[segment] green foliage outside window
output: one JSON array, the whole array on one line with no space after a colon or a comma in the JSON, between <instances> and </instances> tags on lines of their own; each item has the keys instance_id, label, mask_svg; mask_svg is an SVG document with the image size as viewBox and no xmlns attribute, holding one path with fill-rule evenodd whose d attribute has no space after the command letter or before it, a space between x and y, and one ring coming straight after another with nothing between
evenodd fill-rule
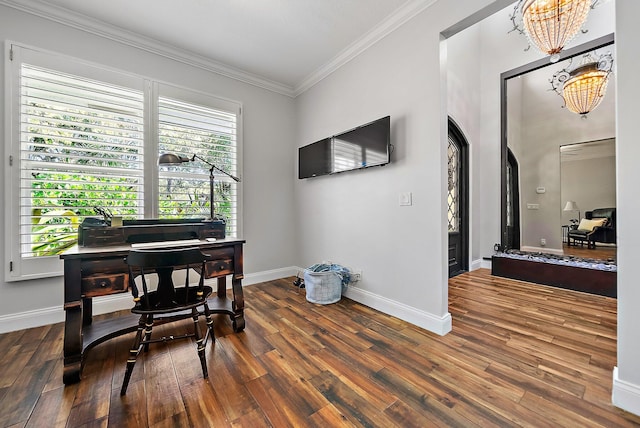
<instances>
[{"instance_id":1,"label":"green foliage outside window","mask_svg":"<svg viewBox=\"0 0 640 428\"><path fill-rule=\"evenodd\" d=\"M140 183L128 177L102 177L87 173L37 172L31 181L32 231L31 235L33 256L51 256L60 254L76 244L78 228L84 218L96 216L95 206L106 208L114 215L132 219L141 217L138 189ZM209 217L209 180L205 179L192 179L170 178L160 181L159 213L161 218ZM215 141L215 150L203 150L196 153L225 170L231 170L230 156L234 154L233 142L227 137L208 135L209 141ZM39 154L49 162L67 162L74 156L86 155L87 142L79 142L77 133L71 142L63 151L58 147L51 150L39 150ZM232 183L215 180L215 215L227 220L232 218ZM121 155L97 153L93 158L77 159L77 163L123 168L123 164L117 160ZM55 146L61 140L34 138L32 142L44 146Z\"/></svg>"}]
</instances>

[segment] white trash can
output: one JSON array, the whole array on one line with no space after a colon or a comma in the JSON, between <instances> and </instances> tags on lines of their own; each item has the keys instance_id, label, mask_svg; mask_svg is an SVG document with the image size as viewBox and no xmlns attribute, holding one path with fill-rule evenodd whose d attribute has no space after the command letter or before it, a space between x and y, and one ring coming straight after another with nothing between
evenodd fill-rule
<instances>
[{"instance_id":1,"label":"white trash can","mask_svg":"<svg viewBox=\"0 0 640 428\"><path fill-rule=\"evenodd\" d=\"M340 275L333 271L316 272L306 269L304 272L304 282L306 290L306 299L310 302L320 304L330 304L338 302L341 298L342 294L342 280Z\"/></svg>"}]
</instances>

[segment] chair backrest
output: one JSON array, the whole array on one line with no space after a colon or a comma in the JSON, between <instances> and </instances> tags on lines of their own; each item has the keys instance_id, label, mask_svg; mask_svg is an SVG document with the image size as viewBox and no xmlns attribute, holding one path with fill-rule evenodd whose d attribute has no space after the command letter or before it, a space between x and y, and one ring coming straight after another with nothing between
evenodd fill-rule
<instances>
[{"instance_id":1,"label":"chair backrest","mask_svg":"<svg viewBox=\"0 0 640 428\"><path fill-rule=\"evenodd\" d=\"M598 208L591 211L584 212L587 219L607 218L607 222L606 227L615 228L616 224L616 208Z\"/></svg>"},{"instance_id":2,"label":"chair backrest","mask_svg":"<svg viewBox=\"0 0 640 428\"><path fill-rule=\"evenodd\" d=\"M186 269L186 273L184 287L188 290L190 283L190 272L193 268L199 275L198 289L202 289L204 285L205 269L205 263L210 257L196 248L183 248L179 249L131 249L125 261L129 267L129 284L131 292L137 305L148 305L149 301L139 297L141 291L144 296L149 294L146 275L154 273L158 274L158 290L163 287L165 293L170 292L174 289L172 274L174 269ZM137 287L136 277L141 277L142 290ZM189 295L188 291L185 296Z\"/></svg>"}]
</instances>

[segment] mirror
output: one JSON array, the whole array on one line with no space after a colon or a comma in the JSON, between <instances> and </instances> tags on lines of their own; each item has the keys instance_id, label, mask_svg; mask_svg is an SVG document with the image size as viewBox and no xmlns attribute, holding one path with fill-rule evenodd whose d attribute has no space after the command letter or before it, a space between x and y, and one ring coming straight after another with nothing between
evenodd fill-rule
<instances>
[{"instance_id":1,"label":"mirror","mask_svg":"<svg viewBox=\"0 0 640 428\"><path fill-rule=\"evenodd\" d=\"M615 107L614 74L610 76L609 88L601 104L584 118L563 107L564 101L552 88L550 80L557 71L575 67L585 53L596 50L596 54L613 51L613 34L565 51L560 63L550 63L547 58L502 74L502 154L503 158L502 183L502 248L593 258L615 258L615 246L597 244L595 249L587 248L587 244L567 246L567 233L571 227L571 219L576 219L576 225L586 212L594 209L615 207ZM574 201L580 210L563 211L568 201Z\"/></svg>"}]
</instances>

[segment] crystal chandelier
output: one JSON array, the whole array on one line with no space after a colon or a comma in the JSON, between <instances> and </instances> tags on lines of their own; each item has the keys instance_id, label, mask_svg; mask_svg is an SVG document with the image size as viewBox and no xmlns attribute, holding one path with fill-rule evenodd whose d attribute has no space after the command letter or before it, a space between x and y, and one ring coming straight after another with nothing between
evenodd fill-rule
<instances>
[{"instance_id":1,"label":"crystal chandelier","mask_svg":"<svg viewBox=\"0 0 640 428\"><path fill-rule=\"evenodd\" d=\"M566 107L571 111L577 114L584 116L595 109L601 102L605 96L609 77L612 71L613 63L613 59L611 53L601 55L596 61L590 53L586 53L583 57L581 64L571 70L564 69L559 71L554 74L550 81L554 91L563 97Z\"/></svg>"},{"instance_id":2,"label":"crystal chandelier","mask_svg":"<svg viewBox=\"0 0 640 428\"><path fill-rule=\"evenodd\" d=\"M530 42L543 52L551 56L552 63L559 59L559 54L568 42L578 34L586 20L590 9L594 7L599 0L519 0L516 4L513 13L510 18L514 26L513 30L526 34Z\"/></svg>"}]
</instances>

